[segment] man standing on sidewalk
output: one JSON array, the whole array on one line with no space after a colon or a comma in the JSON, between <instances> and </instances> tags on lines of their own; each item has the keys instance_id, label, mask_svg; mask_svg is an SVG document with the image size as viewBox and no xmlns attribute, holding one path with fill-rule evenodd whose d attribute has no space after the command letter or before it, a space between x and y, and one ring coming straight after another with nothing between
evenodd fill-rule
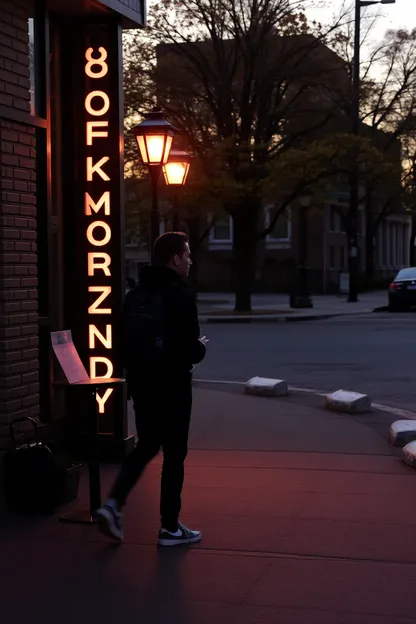
<instances>
[{"instance_id":1,"label":"man standing on sidewalk","mask_svg":"<svg viewBox=\"0 0 416 624\"><path fill-rule=\"evenodd\" d=\"M123 349L129 392L134 404L138 441L136 448L126 459L111 491L109 500L96 513L98 528L104 534L119 541L123 540L122 509L131 490L147 465L163 449L163 464L161 484L161 526L157 544L164 546L195 543L201 539L201 533L189 529L179 522L179 518L192 403L192 366L202 361L206 352L205 341L199 337L200 333L196 303L186 283L191 263L188 236L179 232L168 232L159 237L155 243L153 265L142 269L138 286L127 295L123 311Z\"/></svg>"}]
</instances>

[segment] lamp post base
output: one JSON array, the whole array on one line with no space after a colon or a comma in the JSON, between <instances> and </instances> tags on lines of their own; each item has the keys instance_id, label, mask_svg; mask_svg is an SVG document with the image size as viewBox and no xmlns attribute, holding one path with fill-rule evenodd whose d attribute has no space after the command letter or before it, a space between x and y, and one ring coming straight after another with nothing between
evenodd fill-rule
<instances>
[{"instance_id":1,"label":"lamp post base","mask_svg":"<svg viewBox=\"0 0 416 624\"><path fill-rule=\"evenodd\" d=\"M296 295L291 297L290 302L290 307L295 309L299 309L301 308L305 309L309 309L313 308L313 304L311 299L309 295Z\"/></svg>"}]
</instances>

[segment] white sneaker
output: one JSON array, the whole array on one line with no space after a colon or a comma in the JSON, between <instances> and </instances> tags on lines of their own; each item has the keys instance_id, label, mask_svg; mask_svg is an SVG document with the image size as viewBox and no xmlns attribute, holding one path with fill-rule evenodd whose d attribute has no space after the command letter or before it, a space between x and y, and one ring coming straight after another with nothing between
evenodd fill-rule
<instances>
[{"instance_id":1,"label":"white sneaker","mask_svg":"<svg viewBox=\"0 0 416 624\"><path fill-rule=\"evenodd\" d=\"M106 503L96 511L95 516L98 530L104 535L118 541L123 541L124 537L123 533L122 518L122 513L118 511L115 505Z\"/></svg>"},{"instance_id":2,"label":"white sneaker","mask_svg":"<svg viewBox=\"0 0 416 624\"><path fill-rule=\"evenodd\" d=\"M159 531L158 544L160 546L173 546L189 544L195 543L201 540L201 531L194 531L189 529L185 526L179 522L177 532L174 533L170 532L163 528Z\"/></svg>"}]
</instances>

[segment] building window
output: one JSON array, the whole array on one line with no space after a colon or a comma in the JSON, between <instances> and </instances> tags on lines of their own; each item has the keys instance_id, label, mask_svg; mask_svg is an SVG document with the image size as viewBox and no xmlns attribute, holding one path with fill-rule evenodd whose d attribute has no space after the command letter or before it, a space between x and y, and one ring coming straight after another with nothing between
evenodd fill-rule
<instances>
[{"instance_id":1,"label":"building window","mask_svg":"<svg viewBox=\"0 0 416 624\"><path fill-rule=\"evenodd\" d=\"M330 269L335 269L337 268L336 257L336 247L331 245L329 250L330 252L329 256L331 257L329 258L330 264Z\"/></svg>"},{"instance_id":2,"label":"building window","mask_svg":"<svg viewBox=\"0 0 416 624\"><path fill-rule=\"evenodd\" d=\"M329 205L329 229L332 233L336 231L336 217L338 216L336 213L333 205Z\"/></svg>"},{"instance_id":3,"label":"building window","mask_svg":"<svg viewBox=\"0 0 416 624\"><path fill-rule=\"evenodd\" d=\"M329 207L329 230L334 233L345 233L345 230L342 217L342 214L345 214L346 207L338 204L330 204Z\"/></svg>"},{"instance_id":4,"label":"building window","mask_svg":"<svg viewBox=\"0 0 416 624\"><path fill-rule=\"evenodd\" d=\"M267 235L266 240L271 243L278 242L289 242L291 238L291 227L290 208L286 208L277 218L270 233ZM280 209L273 206L266 206L265 211L265 227L268 228L276 215L276 213Z\"/></svg>"},{"instance_id":5,"label":"building window","mask_svg":"<svg viewBox=\"0 0 416 624\"><path fill-rule=\"evenodd\" d=\"M340 249L340 269L344 270L345 269L347 268L347 249L345 246L341 246Z\"/></svg>"},{"instance_id":6,"label":"building window","mask_svg":"<svg viewBox=\"0 0 416 624\"><path fill-rule=\"evenodd\" d=\"M403 227L403 223L400 222L396 224L396 264L399 268L403 266L403 255L402 242L403 234L402 236Z\"/></svg>"},{"instance_id":7,"label":"building window","mask_svg":"<svg viewBox=\"0 0 416 624\"><path fill-rule=\"evenodd\" d=\"M28 64L29 75L27 84L30 98L30 114L41 119L47 119L48 99L47 87L49 78L52 78L50 62L53 57L53 37L49 38L54 29L49 27L49 23L47 17L47 3L43 0L32 0L31 5L32 5L27 22Z\"/></svg>"},{"instance_id":8,"label":"building window","mask_svg":"<svg viewBox=\"0 0 416 624\"><path fill-rule=\"evenodd\" d=\"M337 207L331 204L329 208L330 208L329 223L329 228L331 232L337 233L341 232L341 220L340 215L337 209Z\"/></svg>"},{"instance_id":9,"label":"building window","mask_svg":"<svg viewBox=\"0 0 416 624\"><path fill-rule=\"evenodd\" d=\"M35 22L34 18L29 18L28 23L29 50L29 77L30 107L30 115L36 115L35 98L35 47L34 43L35 41L34 26Z\"/></svg>"},{"instance_id":10,"label":"building window","mask_svg":"<svg viewBox=\"0 0 416 624\"><path fill-rule=\"evenodd\" d=\"M139 242L138 237L136 233L128 232L126 232L125 237L125 242L126 246L131 247L137 246Z\"/></svg>"},{"instance_id":11,"label":"building window","mask_svg":"<svg viewBox=\"0 0 416 624\"><path fill-rule=\"evenodd\" d=\"M395 226L392 222L388 222L389 242L389 258L388 263L390 267L393 267L395 263L395 251L394 253L395 245Z\"/></svg>"},{"instance_id":12,"label":"building window","mask_svg":"<svg viewBox=\"0 0 416 624\"><path fill-rule=\"evenodd\" d=\"M383 247L383 223L378 226L376 237L376 250L378 261L378 265L380 269L384 266Z\"/></svg>"},{"instance_id":13,"label":"building window","mask_svg":"<svg viewBox=\"0 0 416 624\"><path fill-rule=\"evenodd\" d=\"M402 233L402 263L405 268L408 264L409 262L408 258L409 250L410 235L409 237L409 226L406 222L406 224L403 224Z\"/></svg>"},{"instance_id":14,"label":"building window","mask_svg":"<svg viewBox=\"0 0 416 624\"><path fill-rule=\"evenodd\" d=\"M159 221L159 235L161 235L169 231L170 229L170 225L168 217L164 215L161 215Z\"/></svg>"},{"instance_id":15,"label":"building window","mask_svg":"<svg viewBox=\"0 0 416 624\"><path fill-rule=\"evenodd\" d=\"M233 228L232 217L229 215L224 215L217 219L214 223L211 229L210 234L210 243L217 244L221 244L226 243L231 244L233 240Z\"/></svg>"},{"instance_id":16,"label":"building window","mask_svg":"<svg viewBox=\"0 0 416 624\"><path fill-rule=\"evenodd\" d=\"M382 266L385 267L389 266L389 238L388 223L384 222L383 224L382 222L382 255L383 261Z\"/></svg>"}]
</instances>

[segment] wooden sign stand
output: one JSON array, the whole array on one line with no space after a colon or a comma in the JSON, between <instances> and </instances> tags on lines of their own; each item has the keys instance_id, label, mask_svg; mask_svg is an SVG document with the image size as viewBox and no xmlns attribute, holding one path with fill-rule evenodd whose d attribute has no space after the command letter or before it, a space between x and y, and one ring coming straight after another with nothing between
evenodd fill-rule
<instances>
[{"instance_id":1,"label":"wooden sign stand","mask_svg":"<svg viewBox=\"0 0 416 624\"><path fill-rule=\"evenodd\" d=\"M94 513L101 505L101 493L99 447L98 437L99 433L99 416L97 398L97 393L101 390L113 387L121 384L125 385L125 378L102 378L90 379L81 361L72 340L71 331L52 332L51 337L53 349L65 375L66 380L56 381L55 385L70 387L83 387L86 391L88 423L87 428L89 491L89 509L82 509L70 511L61 515L58 519L63 522L90 524L95 522Z\"/></svg>"}]
</instances>

